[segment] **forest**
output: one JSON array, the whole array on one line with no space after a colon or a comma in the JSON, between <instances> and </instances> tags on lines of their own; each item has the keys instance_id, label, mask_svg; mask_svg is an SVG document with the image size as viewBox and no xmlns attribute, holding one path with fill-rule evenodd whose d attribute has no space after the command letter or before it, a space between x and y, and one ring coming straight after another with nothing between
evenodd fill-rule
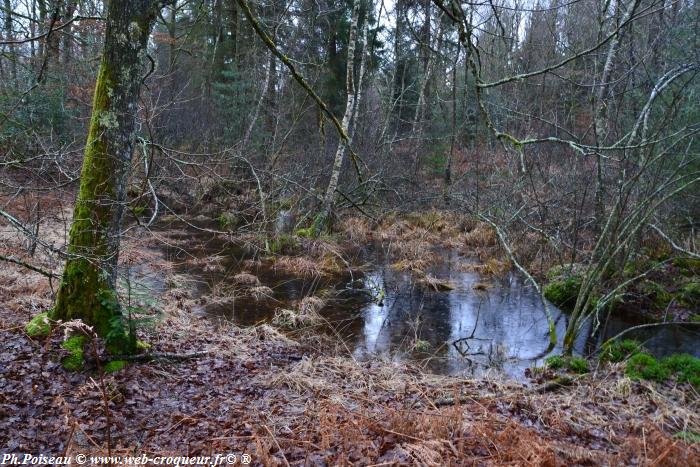
<instances>
[{"instance_id":1,"label":"forest","mask_svg":"<svg viewBox=\"0 0 700 467\"><path fill-rule=\"evenodd\" d=\"M700 466L700 3L689 0L1 0L0 17L0 464L5 465L539 465Z\"/></svg>"}]
</instances>

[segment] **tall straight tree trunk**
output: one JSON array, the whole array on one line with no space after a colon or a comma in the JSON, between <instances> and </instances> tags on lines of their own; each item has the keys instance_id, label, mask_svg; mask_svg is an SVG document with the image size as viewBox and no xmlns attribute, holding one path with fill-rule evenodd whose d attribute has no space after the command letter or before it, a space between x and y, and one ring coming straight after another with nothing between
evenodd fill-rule
<instances>
[{"instance_id":1,"label":"tall straight tree trunk","mask_svg":"<svg viewBox=\"0 0 700 467\"><path fill-rule=\"evenodd\" d=\"M44 33L47 28L47 9L46 0L37 0L37 6L39 11L38 22L38 33ZM37 63L34 64L37 70L39 69L44 58L45 48L45 39L43 39L38 41L38 58Z\"/></svg>"},{"instance_id":2,"label":"tall straight tree trunk","mask_svg":"<svg viewBox=\"0 0 700 467\"><path fill-rule=\"evenodd\" d=\"M607 125L606 110L606 100L620 40L620 31L612 37L609 43L599 85L595 94L594 127L595 144L598 146L604 146L605 134ZM596 184L594 205L595 213L595 228L596 232L600 232L605 212L604 174L603 165L603 161L599 150L596 153ZM631 18L640 3L639 0L634 0L634 2L630 5L621 22L625 23Z\"/></svg>"},{"instance_id":3,"label":"tall straight tree trunk","mask_svg":"<svg viewBox=\"0 0 700 467\"><path fill-rule=\"evenodd\" d=\"M92 326L98 334L107 338L108 350L115 352L126 352L133 350L134 338L125 327L116 292L117 268L120 240L120 230L126 196L126 187L134 145L135 118L148 36L162 2L151 0L113 0L108 3L105 43L94 94L92 114L80 179L80 188L75 207L68 248L70 256L65 267L52 317L61 320L80 319Z\"/></svg>"},{"instance_id":4,"label":"tall straight tree trunk","mask_svg":"<svg viewBox=\"0 0 700 467\"><path fill-rule=\"evenodd\" d=\"M346 105L341 125L345 134L349 134L348 130L355 106L356 90L354 80L354 58L357 40L357 28L359 16L360 4L361 0L355 0L353 7L347 54L346 83L346 92L347 94ZM318 236L328 225L332 214L335 196L342 167L349 142L341 137L338 143L330 179L328 184L321 211L315 220L313 228L314 236ZM357 82L357 86L360 87L362 83Z\"/></svg>"},{"instance_id":5,"label":"tall straight tree trunk","mask_svg":"<svg viewBox=\"0 0 700 467\"><path fill-rule=\"evenodd\" d=\"M13 20L11 4L10 0L4 0L5 18L5 22L4 26L5 32L5 40L10 41L14 40L13 27ZM17 67L16 63L17 57L15 51L15 45L10 43L8 47L9 51L9 56L11 77L14 85L16 85L17 73Z\"/></svg>"},{"instance_id":6,"label":"tall straight tree trunk","mask_svg":"<svg viewBox=\"0 0 700 467\"><path fill-rule=\"evenodd\" d=\"M60 60L60 50L61 34L54 31L46 37L47 44L46 47L47 61L52 71L56 71ZM54 0L50 2L50 12L51 18L48 26L54 28L62 24L65 18L63 17L65 8L64 1L62 0Z\"/></svg>"},{"instance_id":7,"label":"tall straight tree trunk","mask_svg":"<svg viewBox=\"0 0 700 467\"><path fill-rule=\"evenodd\" d=\"M62 29L63 55L62 59L64 66L68 66L72 62L73 52L72 22ZM77 0L67 0L63 17L64 21L68 21L73 18L77 5Z\"/></svg>"}]
</instances>

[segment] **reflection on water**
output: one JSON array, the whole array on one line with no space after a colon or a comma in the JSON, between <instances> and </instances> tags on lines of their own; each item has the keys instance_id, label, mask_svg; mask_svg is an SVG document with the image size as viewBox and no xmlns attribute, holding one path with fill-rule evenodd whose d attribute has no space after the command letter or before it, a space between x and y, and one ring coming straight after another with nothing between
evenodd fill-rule
<instances>
[{"instance_id":1,"label":"reflection on water","mask_svg":"<svg viewBox=\"0 0 700 467\"><path fill-rule=\"evenodd\" d=\"M403 356L418 359L433 371L447 374L478 373L490 368L500 370L513 377L522 377L524 369L545 356L549 340L549 328L548 321L538 294L531 288L524 286L516 275L510 275L506 280L489 283L485 290L477 290L474 286L483 287L483 278L472 272L463 272L451 268L458 259L446 257L442 266L431 271L433 275L450 281L455 290L440 293L417 285L410 275L384 267L367 275L366 280L386 284L386 296L384 307L372 302L361 307L362 327L355 337L355 356L362 357L369 353ZM564 333L565 322L560 311L550 306L558 333ZM430 343L430 350L425 352L412 352L416 339Z\"/></svg>"},{"instance_id":2,"label":"reflection on water","mask_svg":"<svg viewBox=\"0 0 700 467\"><path fill-rule=\"evenodd\" d=\"M442 258L429 272L433 276L450 281L455 290L439 292L419 284L411 273L391 269L380 248L376 248L366 259L376 266L362 275L331 280L302 279L262 266L253 271L274 293L274 299L262 302L243 298L226 304L204 303L201 311L209 315L225 316L245 325L272 319L276 307L290 307L290 302L326 289L334 289L337 296L321 312L326 321L324 328L343 338L356 358L379 355L395 359L411 359L433 372L447 374L480 374L486 371L500 371L513 378L523 379L525 368L541 363L548 354L549 332L548 320L539 295L514 273L499 281L488 281L475 272L464 272L463 266L470 261L447 250L435 252ZM230 281L248 255L239 248L231 249L210 236L187 250L166 247L165 251L170 260L183 261L177 271L197 280L197 296L202 295L219 282ZM700 356L700 334L680 326L640 330L627 336L639 339L658 357L681 351ZM637 318L617 313L601 326L595 345L641 322ZM201 258L212 254L225 255L223 270L209 271L199 263L195 266L185 260L193 255ZM566 329L567 315L550 304L549 308L560 342ZM576 352L583 353L591 348L586 341L593 323L588 323L575 345ZM561 352L561 347L555 347L550 353ZM378 293L384 299L376 301Z\"/></svg>"}]
</instances>

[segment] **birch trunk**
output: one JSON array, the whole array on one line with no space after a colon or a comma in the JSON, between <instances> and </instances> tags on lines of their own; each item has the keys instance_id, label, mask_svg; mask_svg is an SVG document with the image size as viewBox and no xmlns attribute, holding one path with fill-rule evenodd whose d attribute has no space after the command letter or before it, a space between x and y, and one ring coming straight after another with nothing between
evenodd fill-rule
<instances>
[{"instance_id":1,"label":"birch trunk","mask_svg":"<svg viewBox=\"0 0 700 467\"><path fill-rule=\"evenodd\" d=\"M348 131L355 107L356 92L354 80L354 58L357 40L357 27L361 0L354 0L347 55L346 85L347 95L346 105L343 118L341 124L342 131L347 135ZM341 137L338 143L331 175L325 195L321 211L315 220L313 228L314 236L318 236L324 229L328 228L330 218L333 210L335 194L337 188L341 170L347 149L350 142L350 137L347 141ZM356 86L361 87L361 82L358 82Z\"/></svg>"},{"instance_id":2,"label":"birch trunk","mask_svg":"<svg viewBox=\"0 0 700 467\"><path fill-rule=\"evenodd\" d=\"M603 146L607 124L605 109L606 111L606 98L610 84L610 77L614 66L621 34L619 32L612 37L609 44L599 86L595 96L594 127L595 142L597 146ZM595 229L599 233L604 215L604 178L602 162L600 151L596 152L596 185L594 206L595 212ZM626 23L635 12L639 4L639 0L635 0L630 6L621 21L622 24Z\"/></svg>"}]
</instances>

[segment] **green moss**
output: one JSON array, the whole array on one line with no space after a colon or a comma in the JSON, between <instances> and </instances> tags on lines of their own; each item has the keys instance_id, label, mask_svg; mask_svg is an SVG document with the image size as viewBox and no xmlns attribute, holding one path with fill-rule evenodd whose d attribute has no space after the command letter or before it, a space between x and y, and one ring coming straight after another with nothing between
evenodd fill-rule
<instances>
[{"instance_id":1,"label":"green moss","mask_svg":"<svg viewBox=\"0 0 700 467\"><path fill-rule=\"evenodd\" d=\"M633 354L643 352L644 350L640 342L633 339L627 339L620 341L609 341L603 344L599 359L604 362L619 362L624 360Z\"/></svg>"},{"instance_id":2,"label":"green moss","mask_svg":"<svg viewBox=\"0 0 700 467\"><path fill-rule=\"evenodd\" d=\"M632 356L628 361L625 373L631 378L638 380L643 379L661 382L668 380L672 372L668 368L661 364L651 355L643 353L639 353Z\"/></svg>"},{"instance_id":3,"label":"green moss","mask_svg":"<svg viewBox=\"0 0 700 467\"><path fill-rule=\"evenodd\" d=\"M575 305L581 284L580 278L576 277L569 277L569 278L553 281L546 285L543 290L544 296L551 302L557 306L562 308L571 309Z\"/></svg>"},{"instance_id":4,"label":"green moss","mask_svg":"<svg viewBox=\"0 0 700 467\"><path fill-rule=\"evenodd\" d=\"M664 261L670 258L673 252L670 246L664 243L665 244L658 245L654 247L647 247L643 249L643 253L651 259L658 261Z\"/></svg>"},{"instance_id":5,"label":"green moss","mask_svg":"<svg viewBox=\"0 0 700 467\"><path fill-rule=\"evenodd\" d=\"M684 305L691 307L695 306L700 305L700 282L690 282L685 284L679 293L679 302Z\"/></svg>"},{"instance_id":6,"label":"green moss","mask_svg":"<svg viewBox=\"0 0 700 467\"><path fill-rule=\"evenodd\" d=\"M83 347L85 343L85 336L73 336L65 340L61 345L61 347L69 352L68 356L62 358L61 362L64 368L70 371L79 371L83 369L84 359L84 352Z\"/></svg>"},{"instance_id":7,"label":"green moss","mask_svg":"<svg viewBox=\"0 0 700 467\"><path fill-rule=\"evenodd\" d=\"M674 376L679 383L688 383L700 390L700 359L690 355L684 354L676 354L659 361L649 354L643 353L639 353L632 356L628 361L625 373L633 379L643 379L661 382L665 381Z\"/></svg>"},{"instance_id":8,"label":"green moss","mask_svg":"<svg viewBox=\"0 0 700 467\"><path fill-rule=\"evenodd\" d=\"M295 235L299 237L306 238L312 238L313 234L313 227L309 227L307 228L301 228L296 230Z\"/></svg>"},{"instance_id":9,"label":"green moss","mask_svg":"<svg viewBox=\"0 0 700 467\"><path fill-rule=\"evenodd\" d=\"M149 349L152 347L151 344L148 343L141 340L136 340L136 350L140 351L144 351Z\"/></svg>"},{"instance_id":10,"label":"green moss","mask_svg":"<svg viewBox=\"0 0 700 467\"><path fill-rule=\"evenodd\" d=\"M418 339L415 343L414 346L416 351L421 352L425 352L429 351L432 347L432 345L427 341Z\"/></svg>"},{"instance_id":11,"label":"green moss","mask_svg":"<svg viewBox=\"0 0 700 467\"><path fill-rule=\"evenodd\" d=\"M103 369L105 374L108 374L120 371L126 367L127 366L127 362L123 360L114 360L109 362L105 365Z\"/></svg>"},{"instance_id":12,"label":"green moss","mask_svg":"<svg viewBox=\"0 0 700 467\"><path fill-rule=\"evenodd\" d=\"M652 302L653 307L658 310L665 310L670 302L673 300L673 296L668 292L664 286L653 281L647 280L642 283L640 287L641 292L649 297Z\"/></svg>"},{"instance_id":13,"label":"green moss","mask_svg":"<svg viewBox=\"0 0 700 467\"><path fill-rule=\"evenodd\" d=\"M239 225L240 221L238 217L231 213L224 212L219 215L218 220L219 225L221 229L228 230L233 230Z\"/></svg>"},{"instance_id":14,"label":"green moss","mask_svg":"<svg viewBox=\"0 0 700 467\"><path fill-rule=\"evenodd\" d=\"M700 314L692 314L689 319L692 322L700 322Z\"/></svg>"},{"instance_id":15,"label":"green moss","mask_svg":"<svg viewBox=\"0 0 700 467\"><path fill-rule=\"evenodd\" d=\"M585 358L571 357L567 363L567 367L571 372L579 374L583 374L589 372L588 362Z\"/></svg>"},{"instance_id":16,"label":"green moss","mask_svg":"<svg viewBox=\"0 0 700 467\"><path fill-rule=\"evenodd\" d=\"M48 322L49 317L47 312L34 316L26 325L25 328L25 332L31 337L40 337L47 336L50 332L50 325Z\"/></svg>"},{"instance_id":17,"label":"green moss","mask_svg":"<svg viewBox=\"0 0 700 467\"><path fill-rule=\"evenodd\" d=\"M687 354L675 354L662 360L662 365L672 372L677 374L677 380L680 382L688 382L697 388L700 388L700 359Z\"/></svg>"},{"instance_id":18,"label":"green moss","mask_svg":"<svg viewBox=\"0 0 700 467\"><path fill-rule=\"evenodd\" d=\"M588 366L588 362L586 359L577 357L568 357L560 355L553 355L544 360L548 368L555 370L559 370L565 368L569 371L579 374L587 373L589 371Z\"/></svg>"},{"instance_id":19,"label":"green moss","mask_svg":"<svg viewBox=\"0 0 700 467\"><path fill-rule=\"evenodd\" d=\"M682 431L674 434L672 438L679 439L689 444L700 443L700 434L690 431Z\"/></svg>"},{"instance_id":20,"label":"green moss","mask_svg":"<svg viewBox=\"0 0 700 467\"><path fill-rule=\"evenodd\" d=\"M680 269L681 274L688 276L689 275L700 274L700 259L692 258L677 258L672 261L672 264Z\"/></svg>"},{"instance_id":21,"label":"green moss","mask_svg":"<svg viewBox=\"0 0 700 467\"><path fill-rule=\"evenodd\" d=\"M556 370L560 369L565 367L567 363L565 357L558 355L554 355L549 357L545 360L546 365L550 368Z\"/></svg>"},{"instance_id":22,"label":"green moss","mask_svg":"<svg viewBox=\"0 0 700 467\"><path fill-rule=\"evenodd\" d=\"M297 252L299 247L299 242L297 238L293 236L289 235L280 235L271 242L270 246L270 250L272 253L293 254Z\"/></svg>"}]
</instances>

